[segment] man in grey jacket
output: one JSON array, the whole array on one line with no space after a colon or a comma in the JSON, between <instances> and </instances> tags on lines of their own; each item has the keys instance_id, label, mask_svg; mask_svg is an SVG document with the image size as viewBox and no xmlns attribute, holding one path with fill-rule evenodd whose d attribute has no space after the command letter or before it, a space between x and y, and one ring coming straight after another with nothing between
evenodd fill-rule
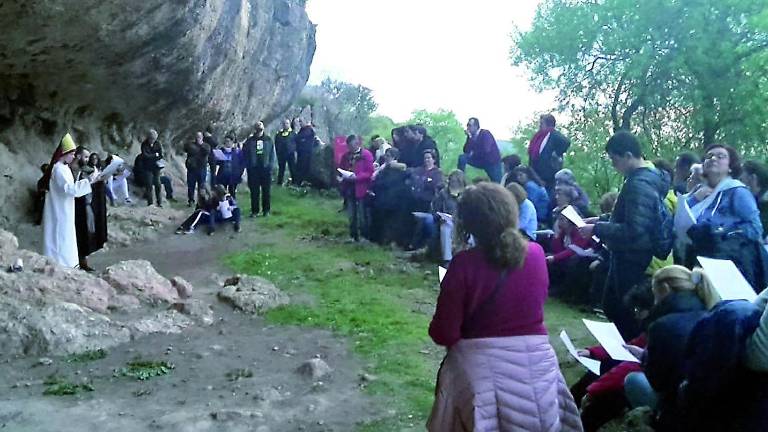
<instances>
[{"instance_id":1,"label":"man in grey jacket","mask_svg":"<svg viewBox=\"0 0 768 432\"><path fill-rule=\"evenodd\" d=\"M260 211L260 197L261 199L261 210L264 217L269 216L271 208L271 198L270 193L271 189L272 173L276 166L276 154L273 140L264 133L264 123L258 122L255 127L255 132L248 137L243 146L243 158L247 174L251 200L251 217L258 215Z\"/></svg>"}]
</instances>

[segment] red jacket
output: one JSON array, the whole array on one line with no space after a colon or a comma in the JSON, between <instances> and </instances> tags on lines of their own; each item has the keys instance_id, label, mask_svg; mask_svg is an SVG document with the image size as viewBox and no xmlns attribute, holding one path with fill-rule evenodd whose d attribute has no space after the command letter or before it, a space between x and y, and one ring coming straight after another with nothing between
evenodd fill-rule
<instances>
[{"instance_id":1,"label":"red jacket","mask_svg":"<svg viewBox=\"0 0 768 432\"><path fill-rule=\"evenodd\" d=\"M560 234L552 240L551 248L553 255L554 263L562 262L577 254L565 245L564 242L565 235L562 230ZM582 237L577 229L573 229L571 233L571 244L575 245L583 249L593 248L595 246L593 240L590 238L586 238Z\"/></svg>"},{"instance_id":2,"label":"red jacket","mask_svg":"<svg viewBox=\"0 0 768 432\"><path fill-rule=\"evenodd\" d=\"M374 171L372 154L366 149L361 149L360 153L356 158L348 152L342 156L341 164L341 168L355 173L354 188L356 200L363 199L366 195L372 182L372 176ZM343 187L350 187L352 181L343 181Z\"/></svg>"},{"instance_id":3,"label":"red jacket","mask_svg":"<svg viewBox=\"0 0 768 432\"><path fill-rule=\"evenodd\" d=\"M587 393L593 396L613 392L623 392L624 380L629 373L634 372L639 372L643 370L641 364L633 362L621 362L603 374L595 381L587 387ZM590 353L590 357L594 359L602 362L610 360L610 357L602 346L597 346L586 348ZM644 348L647 342L645 333L632 340L628 344Z\"/></svg>"}]
</instances>

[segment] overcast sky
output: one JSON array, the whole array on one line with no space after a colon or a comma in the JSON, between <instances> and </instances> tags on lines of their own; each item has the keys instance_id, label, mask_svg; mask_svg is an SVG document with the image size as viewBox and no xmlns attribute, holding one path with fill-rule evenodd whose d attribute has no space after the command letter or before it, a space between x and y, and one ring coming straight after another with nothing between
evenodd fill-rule
<instances>
[{"instance_id":1,"label":"overcast sky","mask_svg":"<svg viewBox=\"0 0 768 432\"><path fill-rule=\"evenodd\" d=\"M364 85L372 89L379 106L379 113L392 117L396 121L405 121L413 110L446 108L455 112L463 124L469 116L479 117L483 128L489 129L500 139L508 138L513 128L521 122L528 123L537 111L549 110L555 106L553 94L538 94L530 87L524 71L512 67L509 60L510 35L515 25L523 29L529 28L539 0L309 0L307 7L310 18L317 26L317 51L312 65L310 83L317 83L326 77Z\"/></svg>"}]
</instances>

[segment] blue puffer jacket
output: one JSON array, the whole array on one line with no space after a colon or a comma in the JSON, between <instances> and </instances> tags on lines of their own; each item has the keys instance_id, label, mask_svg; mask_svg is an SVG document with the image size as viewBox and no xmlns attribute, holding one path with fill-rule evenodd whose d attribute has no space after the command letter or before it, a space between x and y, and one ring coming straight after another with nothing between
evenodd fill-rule
<instances>
[{"instance_id":1,"label":"blue puffer jacket","mask_svg":"<svg viewBox=\"0 0 768 432\"><path fill-rule=\"evenodd\" d=\"M715 431L768 431L768 389L765 374L757 374L746 369L742 364L747 338L756 330L762 312L753 304L746 301L729 301L720 303L698 322L689 337L686 349L686 377L680 391L681 396L679 400L682 415L678 417L683 423L676 426L677 430Z\"/></svg>"}]
</instances>

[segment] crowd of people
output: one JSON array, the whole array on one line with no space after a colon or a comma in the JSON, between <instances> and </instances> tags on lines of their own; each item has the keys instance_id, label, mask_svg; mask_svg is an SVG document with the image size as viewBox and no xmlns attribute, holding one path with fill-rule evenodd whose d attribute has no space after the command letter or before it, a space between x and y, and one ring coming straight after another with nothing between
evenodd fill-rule
<instances>
[{"instance_id":1,"label":"crowd of people","mask_svg":"<svg viewBox=\"0 0 768 432\"><path fill-rule=\"evenodd\" d=\"M393 128L390 140L376 135L366 144L359 135L346 136L346 149L336 166L352 241L380 243L420 252L447 268L429 332L435 343L450 348L439 373L435 403L429 425L429 430L596 430L629 407L651 407L657 430L768 430L768 312L764 312L768 297L768 255L764 228L768 215L768 169L762 161L742 161L736 149L724 144L710 144L701 156L686 151L673 162L647 159L636 136L621 130L608 139L604 152L624 179L619 191L604 194L596 207L563 160L571 144L549 113L540 117L540 127L529 143L526 162L520 155L501 155L493 134L475 118L468 119L463 152L456 161L442 161L437 144L421 124ZM229 133L220 147L209 130L197 133L186 145L187 199L194 212L179 226L177 233L192 233L201 224L212 235L217 225L230 224L239 232L241 217L236 191L245 174L250 194L250 216L271 214L270 190L276 170L278 183L306 184L317 138L310 124L286 120L272 139L260 121L241 144ZM132 202L126 185L130 177L142 187L148 206L174 196L170 182L163 174L165 159L156 131L149 130L133 167L123 164L106 178L102 173L117 155L110 155L103 161L64 136L38 187L46 193L42 212L46 254L66 266L87 269L86 255L102 246L106 238L106 206ZM588 373L568 390L544 327L544 303L548 294L584 307L612 321L640 363L613 361L601 346L584 349L580 355L600 361L601 374ZM756 302L721 300L708 275L699 268L697 256L731 260L759 296ZM484 171L487 176L468 181L464 172L468 164Z\"/></svg>"}]
</instances>

